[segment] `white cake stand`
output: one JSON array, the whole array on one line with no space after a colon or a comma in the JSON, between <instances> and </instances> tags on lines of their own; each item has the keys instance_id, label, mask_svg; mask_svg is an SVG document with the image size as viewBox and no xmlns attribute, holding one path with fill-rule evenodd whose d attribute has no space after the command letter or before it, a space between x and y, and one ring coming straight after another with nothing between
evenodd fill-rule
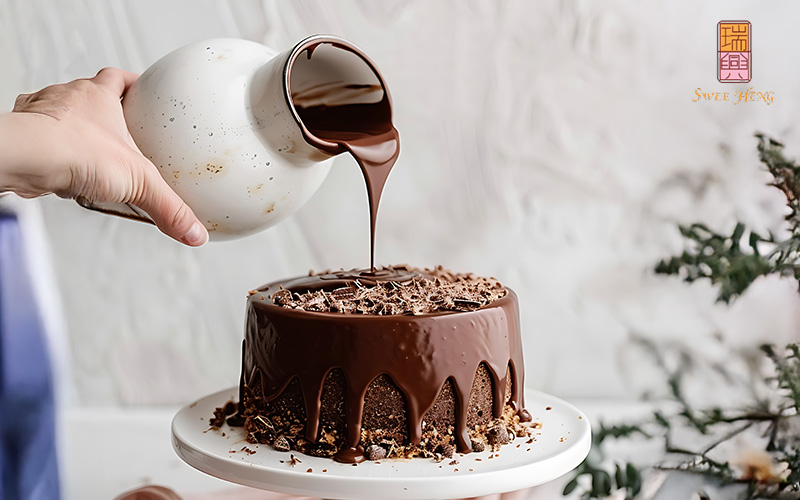
<instances>
[{"instance_id":1,"label":"white cake stand","mask_svg":"<svg viewBox=\"0 0 800 500\"><path fill-rule=\"evenodd\" d=\"M226 424L220 429L210 429L209 421L214 409L239 396L237 389L233 388L208 396L181 409L172 420L173 447L180 458L198 470L221 479L248 486L289 494L330 499L363 500L418 500L463 498L512 491L538 485L560 477L575 468L588 454L591 443L591 428L586 416L572 405L542 392L532 391L526 393L526 409L531 413L534 422L543 423L531 439L521 436L495 453L485 452L460 455L437 463L433 459L388 460L362 463L356 466L291 452L278 452L269 446L246 443L243 428L231 428ZM291 464L291 454L299 461Z\"/></svg>"}]
</instances>

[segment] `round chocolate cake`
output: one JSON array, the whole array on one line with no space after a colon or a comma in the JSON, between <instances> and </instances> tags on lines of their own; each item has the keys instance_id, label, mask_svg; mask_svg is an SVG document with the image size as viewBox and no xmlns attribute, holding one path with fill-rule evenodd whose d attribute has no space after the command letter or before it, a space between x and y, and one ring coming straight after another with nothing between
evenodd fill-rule
<instances>
[{"instance_id":1,"label":"round chocolate cake","mask_svg":"<svg viewBox=\"0 0 800 500\"><path fill-rule=\"evenodd\" d=\"M398 457L449 457L456 451L464 453L502 445L527 432L530 415L524 410L523 387L524 372L517 296L494 280L451 273L441 268L422 270L401 266L373 272L338 272L321 274L270 284L251 292L248 302L238 413L228 421L244 425L249 440L346 462Z\"/></svg>"}]
</instances>

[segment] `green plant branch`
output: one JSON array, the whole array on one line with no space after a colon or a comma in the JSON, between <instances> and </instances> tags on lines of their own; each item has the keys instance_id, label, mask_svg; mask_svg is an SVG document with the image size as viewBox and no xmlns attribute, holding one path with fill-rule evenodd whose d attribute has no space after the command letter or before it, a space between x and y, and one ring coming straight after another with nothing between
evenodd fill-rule
<instances>
[{"instance_id":1,"label":"green plant branch","mask_svg":"<svg viewBox=\"0 0 800 500\"><path fill-rule=\"evenodd\" d=\"M776 392L776 396L783 399L783 403L777 405L775 410L735 410L726 412L719 409L695 410L683 395L681 370L696 364L683 359L677 372L668 370L662 356L656 363L664 369L670 389L670 399L678 405L678 410L668 415L656 411L649 417L638 422L616 425L601 424L594 437L595 456L586 460L576 471L563 493L568 494L579 487L579 477L589 476L589 488L580 493L583 499L605 498L618 490L623 490L629 500L635 497L632 478L641 480L642 470L634 464L625 464L625 475L618 464L613 464L614 470L608 470L604 465L603 443L611 439L628 439L638 436L647 439L662 438L665 455L689 457L675 465L659 463L652 468L668 471L677 471L699 474L724 484L746 484L749 488L745 499L779 499L792 498L793 491L800 491L800 453L795 445L800 445L800 436L795 436L789 421L800 418L795 408L791 393L783 387L800 381L800 373L786 369L800 362L800 348L793 344L786 347L787 356L781 356L773 348L761 347L764 353L770 353L776 373L784 376L764 376L763 381ZM763 429L767 423L766 432L771 437L766 449L776 461L788 463L790 475L782 480L776 479L768 485L753 479L740 477L728 462L712 459L707 455L721 444L755 428ZM672 433L682 425L707 435L722 433L699 451L673 444ZM783 443L782 447L773 446L778 442Z\"/></svg>"},{"instance_id":2,"label":"green plant branch","mask_svg":"<svg viewBox=\"0 0 800 500\"><path fill-rule=\"evenodd\" d=\"M721 437L708 445L700 452L700 456L705 458L707 454L721 444L733 438L752 427L756 422L754 421L749 421L741 426L725 434Z\"/></svg>"},{"instance_id":3,"label":"green plant branch","mask_svg":"<svg viewBox=\"0 0 800 500\"><path fill-rule=\"evenodd\" d=\"M637 436L646 439L661 439L666 456L689 457L676 465L656 464L655 469L699 474L724 484L747 485L743 499L800 499L800 436L796 429L800 428L800 346L792 343L781 352L770 346L761 346L761 352L772 363L773 373L753 379L769 388L772 397L754 397L755 401L744 408L724 410L720 408L694 409L683 390L684 375L698 365L687 351L678 349L679 363L671 369L662 351L664 347L640 336L632 339L643 347L662 371L669 390L669 397L678 407L672 415L656 411L649 417L638 422L616 425L601 424L593 439L595 452L577 468L564 490L564 495L579 491L583 499L605 498L617 491L623 491L627 499L632 499L641 491L642 471L635 465L614 463L611 471L602 447L609 439L629 439ZM748 230L744 224L738 222L730 234L719 233L700 223L678 227L687 244L682 254L660 261L655 268L656 273L682 276L685 281L708 280L719 289L718 300L727 303L740 296L759 277L773 275L794 278L800 284L800 165L784 157L782 143L757 133L759 159L772 178L770 184L784 193L790 212L786 217L788 237L780 240L772 234L764 236ZM761 476L743 475L726 462L709 458L708 454L722 444L744 433L757 431L769 439L764 451L775 461L787 464L787 474L782 477L771 477L772 471L761 471L768 479L755 479ZM687 427L705 436L719 435L698 452L672 443L673 432L680 427ZM736 385L722 366L715 366L729 384ZM589 488L580 490L579 478L588 477ZM699 492L701 498L707 499L709 495Z\"/></svg>"},{"instance_id":4,"label":"green plant branch","mask_svg":"<svg viewBox=\"0 0 800 500\"><path fill-rule=\"evenodd\" d=\"M789 224L790 238L778 241L771 233L767 238L748 230L743 223L738 222L730 235L722 234L710 229L704 224L679 225L679 230L687 242L687 247L681 255L662 260L656 266L655 271L659 274L679 275L688 282L704 279L719 287L718 300L727 303L739 296L759 277L774 274L800 280L800 166L784 157L782 143L757 133L759 159L773 178L771 184L785 195L790 212L786 217ZM744 235L747 234L747 244L743 245ZM761 247L770 250L765 255Z\"/></svg>"}]
</instances>

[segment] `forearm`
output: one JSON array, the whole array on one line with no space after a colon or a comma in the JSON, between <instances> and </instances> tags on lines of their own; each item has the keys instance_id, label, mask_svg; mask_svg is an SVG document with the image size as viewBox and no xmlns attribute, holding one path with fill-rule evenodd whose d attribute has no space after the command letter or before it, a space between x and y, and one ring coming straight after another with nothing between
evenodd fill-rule
<instances>
[{"instance_id":1,"label":"forearm","mask_svg":"<svg viewBox=\"0 0 800 500\"><path fill-rule=\"evenodd\" d=\"M33 197L52 192L56 192L69 184L70 169L64 153L73 149L56 125L58 120L42 114L13 112L0 114L0 193L11 191L26 197Z\"/></svg>"}]
</instances>

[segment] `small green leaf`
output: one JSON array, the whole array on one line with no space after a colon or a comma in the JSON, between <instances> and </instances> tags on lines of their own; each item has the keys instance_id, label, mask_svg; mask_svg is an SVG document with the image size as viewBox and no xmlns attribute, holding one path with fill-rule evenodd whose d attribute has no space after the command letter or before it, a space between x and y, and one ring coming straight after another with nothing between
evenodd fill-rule
<instances>
[{"instance_id":1,"label":"small green leaf","mask_svg":"<svg viewBox=\"0 0 800 500\"><path fill-rule=\"evenodd\" d=\"M571 493L575 490L578 485L578 478L576 477L572 479L572 480L568 482L564 488L562 495L565 496L569 495Z\"/></svg>"},{"instance_id":2,"label":"small green leaf","mask_svg":"<svg viewBox=\"0 0 800 500\"><path fill-rule=\"evenodd\" d=\"M632 463L627 463L626 466L627 486L629 490L630 497L633 498L637 496L641 491L642 483L642 478L641 473Z\"/></svg>"},{"instance_id":3,"label":"small green leaf","mask_svg":"<svg viewBox=\"0 0 800 500\"><path fill-rule=\"evenodd\" d=\"M612 487L610 475L606 472L601 470L596 470L592 472L592 493L596 496L607 496L611 494Z\"/></svg>"},{"instance_id":4,"label":"small green leaf","mask_svg":"<svg viewBox=\"0 0 800 500\"><path fill-rule=\"evenodd\" d=\"M758 243L765 240L756 233L751 231L749 238L749 245L753 252L757 256L761 256L758 248Z\"/></svg>"},{"instance_id":5,"label":"small green leaf","mask_svg":"<svg viewBox=\"0 0 800 500\"><path fill-rule=\"evenodd\" d=\"M735 227L730 239L731 241L732 247L739 248L739 242L744 234L745 228L744 224L738 222Z\"/></svg>"},{"instance_id":6,"label":"small green leaf","mask_svg":"<svg viewBox=\"0 0 800 500\"><path fill-rule=\"evenodd\" d=\"M615 464L615 474L616 488L621 488L625 487L626 483L626 478L619 464Z\"/></svg>"},{"instance_id":7,"label":"small green leaf","mask_svg":"<svg viewBox=\"0 0 800 500\"><path fill-rule=\"evenodd\" d=\"M671 426L670 422L660 412L654 412L653 416L657 424L666 429L669 429Z\"/></svg>"}]
</instances>

